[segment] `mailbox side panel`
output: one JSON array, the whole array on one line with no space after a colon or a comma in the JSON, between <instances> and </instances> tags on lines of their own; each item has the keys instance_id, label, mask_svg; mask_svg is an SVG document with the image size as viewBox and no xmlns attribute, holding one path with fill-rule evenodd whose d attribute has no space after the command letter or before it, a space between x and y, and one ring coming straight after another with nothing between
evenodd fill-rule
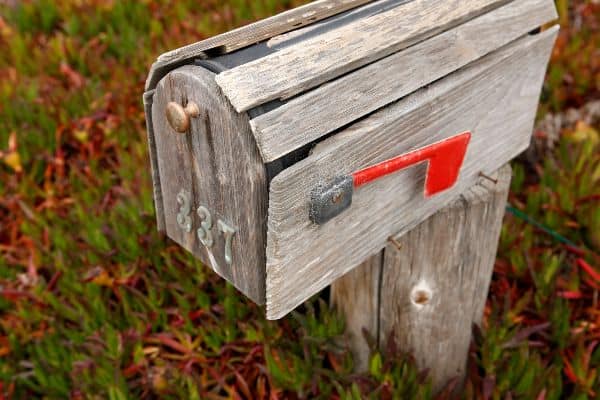
<instances>
[{"instance_id":1,"label":"mailbox side panel","mask_svg":"<svg viewBox=\"0 0 600 400\"><path fill-rule=\"evenodd\" d=\"M165 223L161 189L160 188L160 177L158 169L158 164L154 131L152 119L152 104L155 91L151 90L143 94L143 101L146 121L148 146L153 187L153 194L157 224L157 228L159 232L165 232Z\"/></svg>"},{"instance_id":2,"label":"mailbox side panel","mask_svg":"<svg viewBox=\"0 0 600 400\"><path fill-rule=\"evenodd\" d=\"M476 182L480 173L490 174L525 149L529 144L546 65L558 31L557 27L536 35L528 35L471 65L395 103L319 144L310 156L276 176L271 183L267 240L267 274L266 293L268 318L276 320L384 247L390 235L406 232L450 202ZM329 184L340 176L347 176L358 170L443 140L467 131L472 134L458 180L452 188L430 198L424 197L424 182L427 166L425 162L386 176L354 190L351 207L321 226L310 221L311 193L320 186Z\"/></svg>"},{"instance_id":3,"label":"mailbox side panel","mask_svg":"<svg viewBox=\"0 0 600 400\"><path fill-rule=\"evenodd\" d=\"M251 132L246 114L239 114L233 110L215 83L214 74L198 66L185 66L172 71L159 82L155 92L152 107L152 116L166 232L169 237L196 256L254 301L260 304L264 303L266 215L267 211L267 183L266 172ZM171 101L183 107L193 102L198 106L199 115L190 119L190 128L184 133L177 133L170 124L166 116L167 106Z\"/></svg>"}]
</instances>

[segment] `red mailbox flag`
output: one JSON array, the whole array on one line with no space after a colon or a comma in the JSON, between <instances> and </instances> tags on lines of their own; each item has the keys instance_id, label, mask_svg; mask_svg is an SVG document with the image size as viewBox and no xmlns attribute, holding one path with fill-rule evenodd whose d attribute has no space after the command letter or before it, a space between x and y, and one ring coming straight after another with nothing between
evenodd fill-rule
<instances>
[{"instance_id":1,"label":"red mailbox flag","mask_svg":"<svg viewBox=\"0 0 600 400\"><path fill-rule=\"evenodd\" d=\"M453 186L458 178L471 136L469 131L399 156L353 173L352 175L355 188L392 173L427 160L428 164L425 185L425 196L430 197Z\"/></svg>"},{"instance_id":2,"label":"red mailbox flag","mask_svg":"<svg viewBox=\"0 0 600 400\"><path fill-rule=\"evenodd\" d=\"M309 214L310 219L317 224L323 224L338 215L350 206L354 189L387 175L422 162L427 161L428 165L424 191L425 197L430 197L452 187L457 181L471 136L471 132L465 132L441 141L385 161L347 175L338 176L333 182L326 186L319 186L312 192Z\"/></svg>"}]
</instances>

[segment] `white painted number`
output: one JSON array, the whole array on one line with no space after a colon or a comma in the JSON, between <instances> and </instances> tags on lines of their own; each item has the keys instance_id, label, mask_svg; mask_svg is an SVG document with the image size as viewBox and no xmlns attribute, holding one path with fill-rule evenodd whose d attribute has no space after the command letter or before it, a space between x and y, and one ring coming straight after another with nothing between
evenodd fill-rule
<instances>
[{"instance_id":1,"label":"white painted number","mask_svg":"<svg viewBox=\"0 0 600 400\"><path fill-rule=\"evenodd\" d=\"M225 260L227 264L232 264L232 240L234 235L236 231L221 220L218 220L218 225L219 229L223 234L226 240L225 247Z\"/></svg>"},{"instance_id":2,"label":"white painted number","mask_svg":"<svg viewBox=\"0 0 600 400\"><path fill-rule=\"evenodd\" d=\"M204 206L200 206L197 210L197 214L201 219L201 227L197 230L197 234L198 238L203 245L209 248L213 246L213 237L211 231L213 226L212 217L208 209Z\"/></svg>"},{"instance_id":3,"label":"white painted number","mask_svg":"<svg viewBox=\"0 0 600 400\"><path fill-rule=\"evenodd\" d=\"M179 212L176 217L178 225L186 232L191 232L192 228L192 223L190 215L191 210L191 206L189 196L183 189L177 196L177 202L180 206Z\"/></svg>"},{"instance_id":4,"label":"white painted number","mask_svg":"<svg viewBox=\"0 0 600 400\"><path fill-rule=\"evenodd\" d=\"M196 230L196 235L198 239L205 247L210 248L214 245L214 237L212 231L214 227L212 214L205 206L200 206L195 210L200 219L200 227ZM183 230L188 233L192 232L191 203L189 194L182 189L177 196L177 202L179 206L179 210L176 216L179 227ZM233 261L232 248L232 243L236 230L225 222L219 219L217 225L219 231L225 240L224 249L224 258L226 263L231 265Z\"/></svg>"}]
</instances>

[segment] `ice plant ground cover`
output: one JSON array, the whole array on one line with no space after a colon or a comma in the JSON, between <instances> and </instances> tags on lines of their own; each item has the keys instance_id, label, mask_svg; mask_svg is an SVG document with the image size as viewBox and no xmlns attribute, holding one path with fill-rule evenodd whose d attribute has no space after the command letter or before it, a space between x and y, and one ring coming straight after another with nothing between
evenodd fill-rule
<instances>
[{"instance_id":1,"label":"ice plant ground cover","mask_svg":"<svg viewBox=\"0 0 600 400\"><path fill-rule=\"evenodd\" d=\"M156 233L141 98L148 67L158 54L295 6L300 1L274 0L85 1L3 0L0 9L0 399L188 398L192 399L397 398L430 398L427 371L417 371L410 356L393 350L372 356L369 373L352 374L352 360L342 338L343 320L318 297L291 316L276 322L265 321L263 312L178 247ZM557 0L563 28L552 58L542 98L534 149L513 164L514 176L510 198L514 213L507 215L482 328L475 329L464 399L583 399L600 397L600 4L594 0ZM437 397L446 399L455 382L449 382L447 391Z\"/></svg>"}]
</instances>

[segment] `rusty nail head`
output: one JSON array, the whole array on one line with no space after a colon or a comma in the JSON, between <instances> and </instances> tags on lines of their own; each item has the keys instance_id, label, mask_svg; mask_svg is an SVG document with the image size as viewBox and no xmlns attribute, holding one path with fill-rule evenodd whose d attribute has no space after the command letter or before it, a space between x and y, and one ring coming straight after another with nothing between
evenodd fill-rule
<instances>
[{"instance_id":1,"label":"rusty nail head","mask_svg":"<svg viewBox=\"0 0 600 400\"><path fill-rule=\"evenodd\" d=\"M390 243L391 243L395 246L397 250L401 250L402 246L402 244L392 236L388 239Z\"/></svg>"},{"instance_id":2,"label":"rusty nail head","mask_svg":"<svg viewBox=\"0 0 600 400\"><path fill-rule=\"evenodd\" d=\"M487 175L482 172L480 172L479 175L480 176L489 181L495 184L499 183L498 182L498 179L495 179Z\"/></svg>"}]
</instances>

